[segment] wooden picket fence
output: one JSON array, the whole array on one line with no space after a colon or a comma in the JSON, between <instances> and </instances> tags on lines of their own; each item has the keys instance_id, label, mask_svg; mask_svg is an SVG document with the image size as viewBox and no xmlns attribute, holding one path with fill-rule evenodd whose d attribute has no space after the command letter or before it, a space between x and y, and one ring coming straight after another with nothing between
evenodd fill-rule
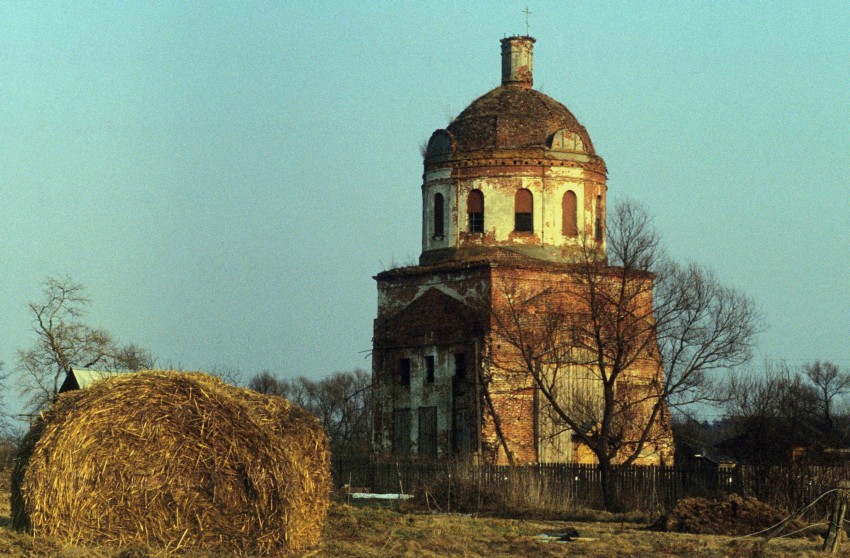
<instances>
[{"instance_id":1,"label":"wooden picket fence","mask_svg":"<svg viewBox=\"0 0 850 558\"><path fill-rule=\"evenodd\" d=\"M367 457L349 457L333 460L333 474L336 487L350 486L353 490L366 489L373 492L414 494L424 504L442 511L476 512L497 510L551 514L603 508L599 468L594 465L564 464L544 464L521 466L476 465L466 462L442 462L424 463L380 462ZM850 466L793 465L786 467L757 468L741 466L726 470L709 467L690 469L642 466L620 467L615 470L615 482L618 498L624 510L659 515L671 509L679 499L691 497L719 498L734 493L747 497L751 496L785 510L798 509L843 480L850 480ZM822 507L814 506L809 515L827 514L829 502L825 500Z\"/></svg>"}]
</instances>

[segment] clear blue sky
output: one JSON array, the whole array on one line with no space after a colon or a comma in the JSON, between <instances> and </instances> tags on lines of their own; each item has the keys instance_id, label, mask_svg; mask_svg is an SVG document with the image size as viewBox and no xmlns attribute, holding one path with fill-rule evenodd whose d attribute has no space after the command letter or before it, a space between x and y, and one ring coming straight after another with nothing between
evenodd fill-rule
<instances>
[{"instance_id":1,"label":"clear blue sky","mask_svg":"<svg viewBox=\"0 0 850 558\"><path fill-rule=\"evenodd\" d=\"M0 360L14 370L17 350L33 342L26 302L38 298L44 277L67 274L86 285L93 301L88 322L150 349L161 364L190 369L240 369L245 378L265 368L282 375L319 376L369 365L368 354L377 299L373 275L395 263L413 262L420 252L421 143L473 100L500 82L499 38L525 32L523 2L74 2L0 2ZM674 255L712 267L723 281L750 294L763 309L767 330L759 337L758 358L786 359L793 365L824 358L850 368L850 13L845 2L529 2L531 33L535 38L535 87L566 104L587 128L609 171L609 201L630 197L647 205Z\"/></svg>"}]
</instances>

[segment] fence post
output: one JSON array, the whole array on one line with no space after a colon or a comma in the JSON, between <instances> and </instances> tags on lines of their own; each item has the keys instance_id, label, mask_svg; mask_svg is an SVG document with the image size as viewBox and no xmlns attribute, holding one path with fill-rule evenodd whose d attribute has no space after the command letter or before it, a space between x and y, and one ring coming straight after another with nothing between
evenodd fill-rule
<instances>
[{"instance_id":1,"label":"fence post","mask_svg":"<svg viewBox=\"0 0 850 558\"><path fill-rule=\"evenodd\" d=\"M448 483L447 506L447 513L451 513L451 495L452 481L451 466L447 461L447 471Z\"/></svg>"},{"instance_id":2,"label":"fence post","mask_svg":"<svg viewBox=\"0 0 850 558\"><path fill-rule=\"evenodd\" d=\"M842 480L839 484L830 520L829 527L822 551L832 554L836 553L843 529L844 517L845 517L850 487L850 482Z\"/></svg>"},{"instance_id":3,"label":"fence post","mask_svg":"<svg viewBox=\"0 0 850 558\"><path fill-rule=\"evenodd\" d=\"M477 493L477 512L480 513L481 509L481 463L477 463L473 465L473 469L476 475Z\"/></svg>"},{"instance_id":4,"label":"fence post","mask_svg":"<svg viewBox=\"0 0 850 558\"><path fill-rule=\"evenodd\" d=\"M347 487L347 495L346 504L350 506L351 500L351 495L352 485L351 487L352 479L352 474L349 470L349 481Z\"/></svg>"},{"instance_id":5,"label":"fence post","mask_svg":"<svg viewBox=\"0 0 850 558\"><path fill-rule=\"evenodd\" d=\"M399 493L399 494L403 494L404 492L403 485L402 474L399 462L397 460L396 465L396 470L398 479Z\"/></svg>"},{"instance_id":6,"label":"fence post","mask_svg":"<svg viewBox=\"0 0 850 558\"><path fill-rule=\"evenodd\" d=\"M572 477L572 490L573 494L572 503L573 510L578 510L578 494L579 472L580 468L575 468L569 473Z\"/></svg>"}]
</instances>

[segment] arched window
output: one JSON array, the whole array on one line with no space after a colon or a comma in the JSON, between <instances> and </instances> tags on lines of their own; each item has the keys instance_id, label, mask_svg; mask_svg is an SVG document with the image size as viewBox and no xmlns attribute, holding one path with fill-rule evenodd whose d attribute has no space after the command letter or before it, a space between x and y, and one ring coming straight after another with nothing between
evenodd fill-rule
<instances>
[{"instance_id":1,"label":"arched window","mask_svg":"<svg viewBox=\"0 0 850 558\"><path fill-rule=\"evenodd\" d=\"M562 212L563 234L569 237L576 237L578 234L577 209L577 195L572 191L568 191L563 195L562 206Z\"/></svg>"},{"instance_id":2,"label":"arched window","mask_svg":"<svg viewBox=\"0 0 850 558\"><path fill-rule=\"evenodd\" d=\"M468 229L470 233L484 233L484 198L483 193L479 190L475 189L470 192L467 199Z\"/></svg>"},{"instance_id":3,"label":"arched window","mask_svg":"<svg viewBox=\"0 0 850 558\"><path fill-rule=\"evenodd\" d=\"M598 195L596 199L595 216L595 238L597 241L601 241L603 236L603 226L604 220L602 204L602 197Z\"/></svg>"},{"instance_id":4,"label":"arched window","mask_svg":"<svg viewBox=\"0 0 850 558\"><path fill-rule=\"evenodd\" d=\"M526 189L521 189L516 192L515 199L515 232L533 232L533 197L531 192Z\"/></svg>"},{"instance_id":5,"label":"arched window","mask_svg":"<svg viewBox=\"0 0 850 558\"><path fill-rule=\"evenodd\" d=\"M438 193L434 194L433 216L434 222L433 235L435 239L439 238L440 240L444 235L444 199L442 194Z\"/></svg>"}]
</instances>

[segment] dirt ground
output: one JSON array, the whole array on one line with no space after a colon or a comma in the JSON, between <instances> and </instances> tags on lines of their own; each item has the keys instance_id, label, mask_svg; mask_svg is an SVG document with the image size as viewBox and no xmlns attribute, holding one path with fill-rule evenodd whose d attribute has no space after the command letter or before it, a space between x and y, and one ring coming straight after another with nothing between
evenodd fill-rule
<instances>
[{"instance_id":1,"label":"dirt ground","mask_svg":"<svg viewBox=\"0 0 850 558\"><path fill-rule=\"evenodd\" d=\"M648 532L645 524L621 522L581 522L491 518L466 515L435 515L423 513L404 513L389 509L352 507L344 504L333 504L330 511L321 547L306 554L310 558L460 557L469 558L546 557L577 556L605 558L618 557L716 557L743 558L792 556L803 558L823 557L820 540L795 538L774 539L760 552L756 546L758 538L735 539L725 536ZM4 499L0 507L0 556L23 558L59 557L64 558L140 558L162 556L154 550L143 547L117 549L67 546L54 539L37 539L11 530L8 500ZM553 542L539 535L563 533L573 529L578 530L579 538L570 542ZM215 553L189 552L180 555L192 558L219 558ZM844 542L838 556L850 556L850 543Z\"/></svg>"},{"instance_id":2,"label":"dirt ground","mask_svg":"<svg viewBox=\"0 0 850 558\"><path fill-rule=\"evenodd\" d=\"M735 539L731 537L650 532L643 523L546 521L415 514L401 514L388 510L364 510L338 505L332 509L324 541L325 547L315 556L328 557L435 557L452 556L475 557L533 557L580 556L604 558L611 557L689 557L822 556L819 541L803 539L773 539L762 554L754 553L755 539ZM547 542L538 536L545 533L563 533L573 529L579 532L579 538L570 542Z\"/></svg>"}]
</instances>

